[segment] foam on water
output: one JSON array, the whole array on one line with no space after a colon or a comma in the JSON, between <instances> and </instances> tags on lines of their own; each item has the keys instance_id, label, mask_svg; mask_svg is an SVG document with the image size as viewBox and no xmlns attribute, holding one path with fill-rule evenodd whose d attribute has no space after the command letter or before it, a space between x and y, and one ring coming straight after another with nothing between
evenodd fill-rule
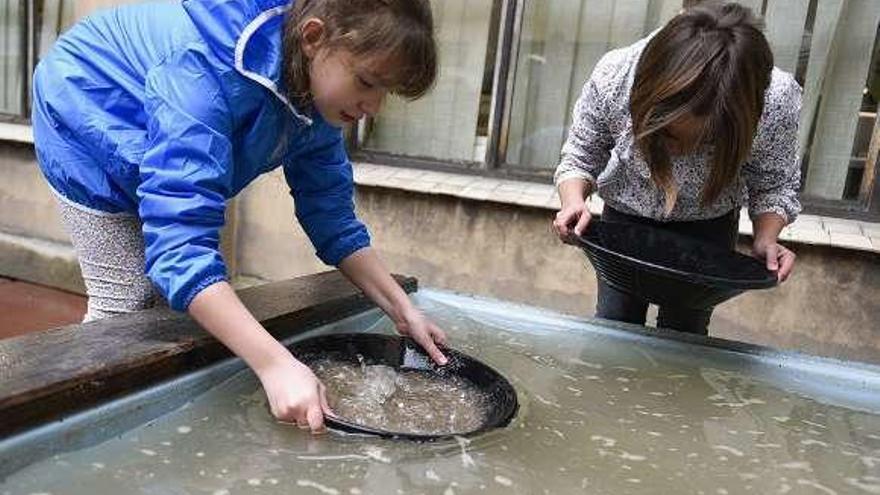
<instances>
[{"instance_id":1,"label":"foam on water","mask_svg":"<svg viewBox=\"0 0 880 495\"><path fill-rule=\"evenodd\" d=\"M315 363L313 369L328 389L328 401L334 413L354 423L386 431L436 435L472 431L480 427L484 423L486 397L470 383L457 377L444 378L421 371L398 371L385 365L356 365L338 361L322 360Z\"/></svg>"}]
</instances>

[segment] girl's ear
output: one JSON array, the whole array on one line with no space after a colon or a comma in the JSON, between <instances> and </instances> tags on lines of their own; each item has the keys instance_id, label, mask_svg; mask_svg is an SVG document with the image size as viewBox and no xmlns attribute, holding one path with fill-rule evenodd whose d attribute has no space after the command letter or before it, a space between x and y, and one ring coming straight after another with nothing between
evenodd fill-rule
<instances>
[{"instance_id":1,"label":"girl's ear","mask_svg":"<svg viewBox=\"0 0 880 495\"><path fill-rule=\"evenodd\" d=\"M323 21L315 17L304 20L300 27L300 37L302 45L302 50L307 58L312 59L316 56L324 44L325 36L325 26Z\"/></svg>"}]
</instances>

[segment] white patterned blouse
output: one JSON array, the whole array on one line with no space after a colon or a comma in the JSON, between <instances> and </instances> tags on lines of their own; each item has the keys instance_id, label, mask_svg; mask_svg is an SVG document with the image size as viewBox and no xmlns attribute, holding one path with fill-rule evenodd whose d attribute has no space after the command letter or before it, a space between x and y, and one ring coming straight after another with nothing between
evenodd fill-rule
<instances>
[{"instance_id":1,"label":"white patterned blouse","mask_svg":"<svg viewBox=\"0 0 880 495\"><path fill-rule=\"evenodd\" d=\"M790 74L777 68L773 69L771 82L765 94L765 105L750 155L735 182L727 186L713 203L705 206L700 204L700 196L710 170L711 144L689 154L671 157L674 179L679 189L677 201L669 215L665 215L665 194L651 181L649 168L635 145L629 105L629 97L638 60L649 39L645 38L630 46L609 52L600 60L586 83L574 109L572 123L555 175L556 184L575 177L586 180L608 205L622 212L663 221L686 221L716 218L747 204L751 218L766 212L778 213L788 223L793 221L801 209L798 197L800 174L797 139L801 96L801 88Z\"/></svg>"}]
</instances>

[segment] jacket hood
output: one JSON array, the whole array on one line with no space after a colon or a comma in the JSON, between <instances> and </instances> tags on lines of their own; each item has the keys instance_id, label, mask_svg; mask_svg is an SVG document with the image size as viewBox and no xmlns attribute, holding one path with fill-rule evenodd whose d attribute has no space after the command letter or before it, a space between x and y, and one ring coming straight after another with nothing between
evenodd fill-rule
<instances>
[{"instance_id":1,"label":"jacket hood","mask_svg":"<svg viewBox=\"0 0 880 495\"><path fill-rule=\"evenodd\" d=\"M300 119L310 124L311 119L297 111L283 93L283 41L283 29L285 16L294 4L292 0L183 0L182 5L207 44L218 58L236 69L239 73L269 89Z\"/></svg>"}]
</instances>

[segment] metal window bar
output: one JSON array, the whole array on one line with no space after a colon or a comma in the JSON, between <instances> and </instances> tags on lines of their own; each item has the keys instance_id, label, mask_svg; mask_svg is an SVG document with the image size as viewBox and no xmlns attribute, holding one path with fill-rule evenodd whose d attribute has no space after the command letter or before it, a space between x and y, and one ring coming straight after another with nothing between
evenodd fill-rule
<instances>
[{"instance_id":1,"label":"metal window bar","mask_svg":"<svg viewBox=\"0 0 880 495\"><path fill-rule=\"evenodd\" d=\"M860 192L860 199L863 207L871 216L880 217L880 181L877 180L877 175L878 155L880 155L880 110L875 115L875 121L868 152L866 159L865 177L863 177Z\"/></svg>"},{"instance_id":2,"label":"metal window bar","mask_svg":"<svg viewBox=\"0 0 880 495\"><path fill-rule=\"evenodd\" d=\"M35 0L26 0L24 3L25 10L24 14L27 27L23 37L24 49L25 56L23 61L22 106L21 118L29 120L31 103L32 85L32 76L36 63L37 44L36 27L36 9Z\"/></svg>"},{"instance_id":3,"label":"metal window bar","mask_svg":"<svg viewBox=\"0 0 880 495\"><path fill-rule=\"evenodd\" d=\"M19 112L15 113L5 112L0 112L0 122L15 123L29 123L29 117L31 81L30 75L34 66L35 52L35 38L34 34L35 18L35 0L19 0L20 25L24 28L19 30L18 40L12 40L7 37L3 40L6 47L17 46L19 53L23 54L17 67L12 69L18 71L22 82L19 94L12 97L17 98L21 107ZM10 74L4 66L3 82L10 81ZM6 6L6 15L10 15L10 1Z\"/></svg>"},{"instance_id":4,"label":"metal window bar","mask_svg":"<svg viewBox=\"0 0 880 495\"><path fill-rule=\"evenodd\" d=\"M506 160L506 153L508 142L509 123L514 79L512 75L517 71L515 66L519 45L518 41L521 30L524 0L503 0L500 22L501 24L498 40L498 46L495 64L495 73L492 88L492 101L490 107L489 129L486 162L486 169L499 169Z\"/></svg>"}]
</instances>

